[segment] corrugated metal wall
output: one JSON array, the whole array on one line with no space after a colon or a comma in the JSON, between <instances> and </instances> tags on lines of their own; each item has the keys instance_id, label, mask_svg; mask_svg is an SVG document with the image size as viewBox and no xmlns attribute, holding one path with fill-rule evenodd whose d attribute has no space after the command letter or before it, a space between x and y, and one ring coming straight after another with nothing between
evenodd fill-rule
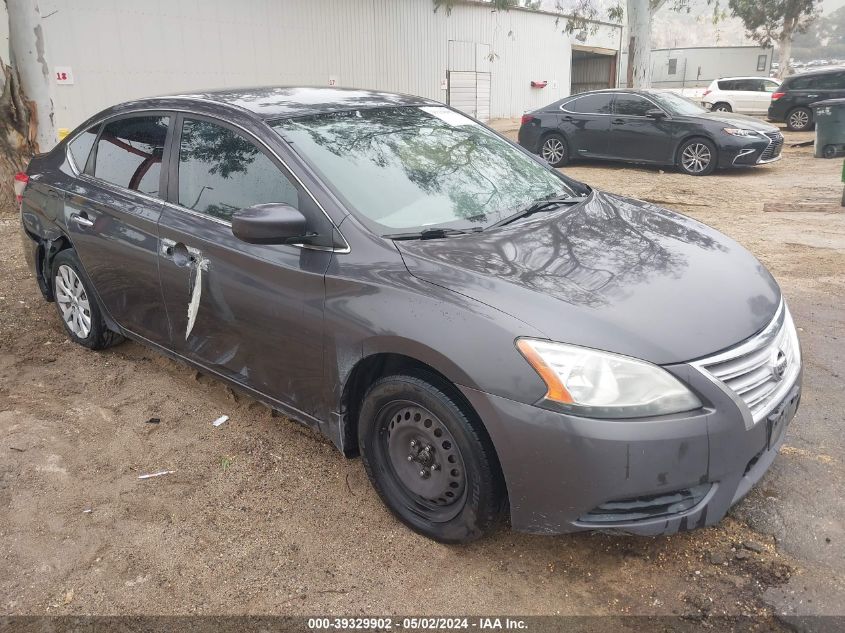
<instances>
[{"instance_id":1,"label":"corrugated metal wall","mask_svg":"<svg viewBox=\"0 0 845 633\"><path fill-rule=\"evenodd\" d=\"M525 11L496 12L483 5L458 5L448 17L443 9L434 14L432 0L176 0L41 0L49 65L72 67L75 84L56 86L57 123L62 127L73 127L88 116L111 104L138 97L220 87L298 84L327 85L331 79L340 85L413 93L446 102L445 80L449 59L449 40L489 46L486 60L491 74L490 116L513 117L567 95L570 87L570 42L553 16ZM595 36L599 46L619 38L617 27L602 27ZM548 88L531 89L530 80L548 80Z\"/></svg>"}]
</instances>

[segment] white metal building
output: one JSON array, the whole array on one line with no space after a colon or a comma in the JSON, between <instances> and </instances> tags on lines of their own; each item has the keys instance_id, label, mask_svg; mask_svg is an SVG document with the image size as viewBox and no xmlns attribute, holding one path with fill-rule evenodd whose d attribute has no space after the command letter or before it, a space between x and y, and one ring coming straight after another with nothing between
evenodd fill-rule
<instances>
[{"instance_id":1,"label":"white metal building","mask_svg":"<svg viewBox=\"0 0 845 633\"><path fill-rule=\"evenodd\" d=\"M734 47L703 47L660 49L653 50L651 55L652 73L652 87L657 88L695 88L706 87L715 79L731 76L769 77L771 68L773 48L769 47L746 46Z\"/></svg>"},{"instance_id":2,"label":"white metal building","mask_svg":"<svg viewBox=\"0 0 845 633\"><path fill-rule=\"evenodd\" d=\"M143 0L40 0L48 62L54 77L57 127L72 128L104 107L137 97L213 88L258 85L328 85L351 86L410 93L448 102L482 119L516 116L569 94L571 89L614 86L618 72L621 26L601 22L572 38L563 32L565 21L552 14L516 9L500 13L481 1L458 4L448 16L444 8L434 13L432 0ZM0 23L6 20L0 3Z\"/></svg>"}]
</instances>

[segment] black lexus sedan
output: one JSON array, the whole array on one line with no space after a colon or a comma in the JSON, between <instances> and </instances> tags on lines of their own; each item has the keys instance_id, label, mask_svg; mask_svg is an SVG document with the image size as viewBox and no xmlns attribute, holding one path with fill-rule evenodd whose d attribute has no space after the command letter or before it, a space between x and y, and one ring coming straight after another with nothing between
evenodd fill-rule
<instances>
[{"instance_id":1,"label":"black lexus sedan","mask_svg":"<svg viewBox=\"0 0 845 633\"><path fill-rule=\"evenodd\" d=\"M749 116L725 112L711 112L674 93L649 90L620 90L616 89L587 92L571 96L523 116L518 138L520 144L557 168L578 157L647 164L674 165L687 174L698 176L709 175L717 168L746 167L772 162L780 158L784 139L778 128Z\"/></svg>"}]
</instances>

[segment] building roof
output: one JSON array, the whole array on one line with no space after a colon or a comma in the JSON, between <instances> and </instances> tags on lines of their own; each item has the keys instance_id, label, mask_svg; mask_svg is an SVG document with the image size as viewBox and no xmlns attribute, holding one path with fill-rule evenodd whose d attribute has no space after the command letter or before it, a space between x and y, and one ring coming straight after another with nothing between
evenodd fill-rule
<instances>
[{"instance_id":1,"label":"building roof","mask_svg":"<svg viewBox=\"0 0 845 633\"><path fill-rule=\"evenodd\" d=\"M187 99L231 105L247 110L264 119L272 119L366 108L389 107L415 105L440 105L436 101L416 96L369 90L329 87L254 87L248 88L226 89L158 97L155 99L166 99L170 98Z\"/></svg>"}]
</instances>

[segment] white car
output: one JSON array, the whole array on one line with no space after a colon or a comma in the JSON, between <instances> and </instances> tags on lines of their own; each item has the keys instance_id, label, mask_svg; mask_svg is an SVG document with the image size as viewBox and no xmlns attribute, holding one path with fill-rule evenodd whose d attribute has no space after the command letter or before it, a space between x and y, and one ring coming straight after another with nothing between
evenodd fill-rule
<instances>
[{"instance_id":1,"label":"white car","mask_svg":"<svg viewBox=\"0 0 845 633\"><path fill-rule=\"evenodd\" d=\"M714 80L703 94L701 100L703 106L713 111L735 112L747 114L766 114L771 101L771 96L780 85L780 81L776 79L760 77L730 77Z\"/></svg>"}]
</instances>

